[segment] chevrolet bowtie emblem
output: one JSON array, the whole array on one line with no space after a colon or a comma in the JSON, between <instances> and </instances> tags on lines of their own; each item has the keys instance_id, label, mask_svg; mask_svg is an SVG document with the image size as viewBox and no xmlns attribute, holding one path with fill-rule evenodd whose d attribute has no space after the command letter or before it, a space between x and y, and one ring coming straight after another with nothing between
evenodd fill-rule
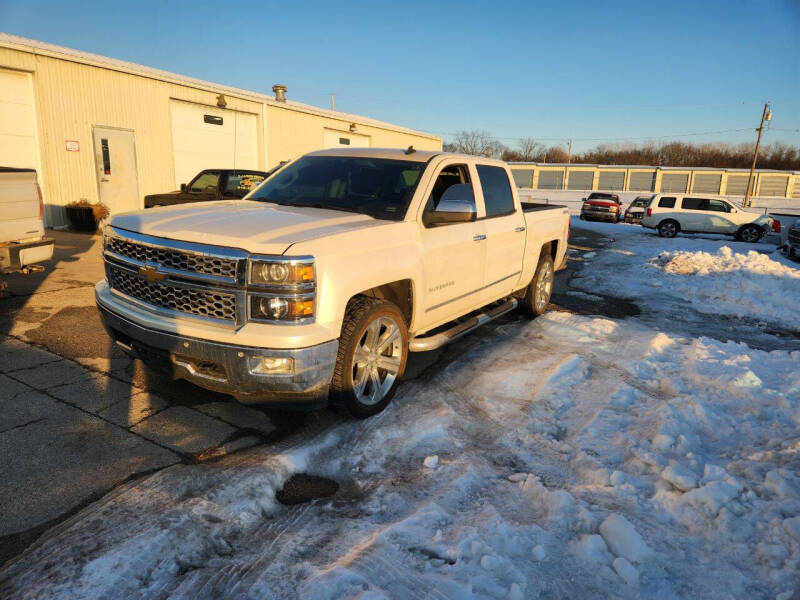
<instances>
[{"instance_id":1,"label":"chevrolet bowtie emblem","mask_svg":"<svg viewBox=\"0 0 800 600\"><path fill-rule=\"evenodd\" d=\"M166 275L160 272L154 267L149 265L147 266L139 267L138 271L139 275L143 277L149 282L160 281L165 279Z\"/></svg>"}]
</instances>

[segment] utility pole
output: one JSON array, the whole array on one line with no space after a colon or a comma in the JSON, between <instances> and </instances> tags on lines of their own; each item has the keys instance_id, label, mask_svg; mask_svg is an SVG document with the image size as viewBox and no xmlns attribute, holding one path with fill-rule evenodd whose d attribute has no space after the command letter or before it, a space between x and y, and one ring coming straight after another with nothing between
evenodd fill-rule
<instances>
[{"instance_id":1,"label":"utility pole","mask_svg":"<svg viewBox=\"0 0 800 600\"><path fill-rule=\"evenodd\" d=\"M757 129L758 135L751 167L749 175L743 207L747 207L751 206L752 187L754 176L754 171L756 166L765 122L772 120L772 114L769 109L769 103L765 103L762 114L761 122L759 128Z\"/></svg>"},{"instance_id":2,"label":"utility pole","mask_svg":"<svg viewBox=\"0 0 800 600\"><path fill-rule=\"evenodd\" d=\"M334 94L331 94L330 97L330 106L332 111L335 110L335 103Z\"/></svg>"},{"instance_id":3,"label":"utility pole","mask_svg":"<svg viewBox=\"0 0 800 600\"><path fill-rule=\"evenodd\" d=\"M573 140L571 137L569 140L568 155L568 159L567 164L571 164L571 158L573 146Z\"/></svg>"}]
</instances>

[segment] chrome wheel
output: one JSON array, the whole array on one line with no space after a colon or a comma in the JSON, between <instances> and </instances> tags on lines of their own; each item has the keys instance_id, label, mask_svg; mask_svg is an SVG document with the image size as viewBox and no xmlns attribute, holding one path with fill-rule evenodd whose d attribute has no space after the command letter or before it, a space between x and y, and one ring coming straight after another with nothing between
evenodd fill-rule
<instances>
[{"instance_id":1,"label":"chrome wheel","mask_svg":"<svg viewBox=\"0 0 800 600\"><path fill-rule=\"evenodd\" d=\"M357 400L365 405L373 405L378 403L388 394L395 382L400 371L403 357L403 338L399 325L391 316L381 315L368 324L356 345L351 368L352 372L353 392Z\"/></svg>"},{"instance_id":2,"label":"chrome wheel","mask_svg":"<svg viewBox=\"0 0 800 600\"><path fill-rule=\"evenodd\" d=\"M550 300L553 285L554 273L553 265L549 262L543 264L535 285L534 296L535 307L538 312L543 312Z\"/></svg>"}]
</instances>

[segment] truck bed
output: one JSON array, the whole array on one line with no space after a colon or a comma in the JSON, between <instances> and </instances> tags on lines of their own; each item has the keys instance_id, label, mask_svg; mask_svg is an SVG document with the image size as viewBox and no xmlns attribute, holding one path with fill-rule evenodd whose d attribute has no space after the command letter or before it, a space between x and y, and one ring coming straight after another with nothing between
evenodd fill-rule
<instances>
[{"instance_id":1,"label":"truck bed","mask_svg":"<svg viewBox=\"0 0 800 600\"><path fill-rule=\"evenodd\" d=\"M560 208L566 208L566 206L562 205L542 203L526 202L521 202L521 205L523 212L532 212L551 209Z\"/></svg>"}]
</instances>

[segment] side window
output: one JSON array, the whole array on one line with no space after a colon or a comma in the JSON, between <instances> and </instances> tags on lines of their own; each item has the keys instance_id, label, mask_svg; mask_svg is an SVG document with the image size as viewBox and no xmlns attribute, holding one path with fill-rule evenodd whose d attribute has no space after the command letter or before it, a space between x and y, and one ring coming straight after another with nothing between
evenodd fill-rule
<instances>
[{"instance_id":1,"label":"side window","mask_svg":"<svg viewBox=\"0 0 800 600\"><path fill-rule=\"evenodd\" d=\"M220 172L216 171L214 172L206 172L197 177L190 185L190 192L198 192L215 191L218 185L220 174Z\"/></svg>"},{"instance_id":2,"label":"side window","mask_svg":"<svg viewBox=\"0 0 800 600\"><path fill-rule=\"evenodd\" d=\"M225 194L242 197L262 182L265 178L263 174L235 172L228 174L225 186Z\"/></svg>"},{"instance_id":3,"label":"side window","mask_svg":"<svg viewBox=\"0 0 800 600\"><path fill-rule=\"evenodd\" d=\"M729 204L721 200L712 199L708 201L709 204L707 210L712 211L718 212L729 213L731 208Z\"/></svg>"},{"instance_id":4,"label":"side window","mask_svg":"<svg viewBox=\"0 0 800 600\"><path fill-rule=\"evenodd\" d=\"M684 197L682 201L682 208L686 210L708 210L708 200L699 198Z\"/></svg>"},{"instance_id":5,"label":"side window","mask_svg":"<svg viewBox=\"0 0 800 600\"><path fill-rule=\"evenodd\" d=\"M477 165L478 175L483 192L487 218L509 214L514 212L513 196L508 176L505 169L499 167L487 165Z\"/></svg>"},{"instance_id":6,"label":"side window","mask_svg":"<svg viewBox=\"0 0 800 600\"><path fill-rule=\"evenodd\" d=\"M431 194L426 203L423 215L423 222L425 222L425 214L429 213L435 210L446 190L454 185L471 183L467 165L449 165L443 168L438 175L434 184Z\"/></svg>"},{"instance_id":7,"label":"side window","mask_svg":"<svg viewBox=\"0 0 800 600\"><path fill-rule=\"evenodd\" d=\"M658 207L663 208L675 208L676 198L674 197L661 197L658 203Z\"/></svg>"}]
</instances>

